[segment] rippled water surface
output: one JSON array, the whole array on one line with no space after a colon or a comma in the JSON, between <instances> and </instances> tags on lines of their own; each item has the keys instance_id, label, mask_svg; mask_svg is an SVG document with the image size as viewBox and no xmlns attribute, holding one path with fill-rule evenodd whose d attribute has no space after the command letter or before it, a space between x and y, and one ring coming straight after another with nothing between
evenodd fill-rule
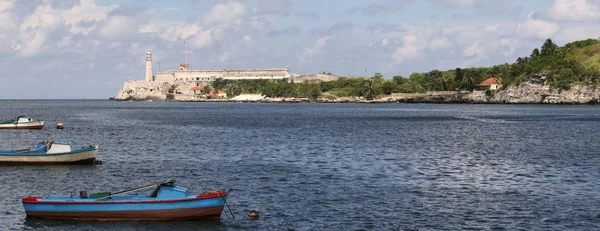
<instances>
[{"instance_id":1,"label":"rippled water surface","mask_svg":"<svg viewBox=\"0 0 600 231\"><path fill-rule=\"evenodd\" d=\"M0 149L31 147L44 139L70 140L82 145L97 143L100 147L98 158L105 164L94 166L0 166L0 229L17 230L285 230L442 230L600 230L600 107L573 106L387 104L274 104L120 102L100 100L48 101L0 101L0 119L7 120L22 115L47 118L47 126L41 131L0 130ZM64 195L84 189L91 191L115 191L173 177L192 192L228 188L232 189L229 201L235 220L225 208L220 221L146 222L88 222L27 219L19 199L31 195ZM261 218L249 220L246 215L252 208L261 211ZM65 123L65 130L54 129L57 122Z\"/></svg>"}]
</instances>

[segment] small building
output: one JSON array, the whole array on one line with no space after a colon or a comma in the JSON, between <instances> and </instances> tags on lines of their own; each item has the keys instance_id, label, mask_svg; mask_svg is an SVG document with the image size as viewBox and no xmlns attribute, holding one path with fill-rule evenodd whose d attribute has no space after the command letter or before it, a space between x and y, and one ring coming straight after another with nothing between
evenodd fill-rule
<instances>
[{"instance_id":1,"label":"small building","mask_svg":"<svg viewBox=\"0 0 600 231\"><path fill-rule=\"evenodd\" d=\"M191 89L194 93L196 95L203 95L205 94L204 89L204 87L202 86L194 86L196 87L192 87Z\"/></svg>"},{"instance_id":2,"label":"small building","mask_svg":"<svg viewBox=\"0 0 600 231\"><path fill-rule=\"evenodd\" d=\"M227 93L221 90L218 90L217 92L217 96L221 98L225 98L227 97Z\"/></svg>"},{"instance_id":3,"label":"small building","mask_svg":"<svg viewBox=\"0 0 600 231\"><path fill-rule=\"evenodd\" d=\"M208 86L209 91L207 92L203 91L205 90L205 87L203 86L195 86L190 89L194 92L195 95L199 95L203 96L207 98L225 98L227 97L227 93L222 90L217 90L216 94L215 91L214 93L212 87Z\"/></svg>"},{"instance_id":4,"label":"small building","mask_svg":"<svg viewBox=\"0 0 600 231\"><path fill-rule=\"evenodd\" d=\"M499 81L496 80L496 78L492 77L485 80L479 84L475 86L475 90L488 90L486 89L493 90L497 90L500 88L500 84Z\"/></svg>"}]
</instances>

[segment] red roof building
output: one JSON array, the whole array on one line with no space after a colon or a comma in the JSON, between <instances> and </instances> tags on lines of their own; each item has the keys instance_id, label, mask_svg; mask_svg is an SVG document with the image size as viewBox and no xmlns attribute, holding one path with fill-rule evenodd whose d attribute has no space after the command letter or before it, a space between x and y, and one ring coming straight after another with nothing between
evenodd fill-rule
<instances>
[{"instance_id":1,"label":"red roof building","mask_svg":"<svg viewBox=\"0 0 600 231\"><path fill-rule=\"evenodd\" d=\"M479 84L474 87L479 90L485 90L489 89L491 90L495 90L499 89L500 85L499 81L494 77L492 77L485 80Z\"/></svg>"}]
</instances>

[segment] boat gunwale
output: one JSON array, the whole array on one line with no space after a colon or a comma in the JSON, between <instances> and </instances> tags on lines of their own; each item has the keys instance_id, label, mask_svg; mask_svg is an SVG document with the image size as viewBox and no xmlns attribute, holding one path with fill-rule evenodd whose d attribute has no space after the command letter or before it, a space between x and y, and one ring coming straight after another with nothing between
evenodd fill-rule
<instances>
[{"instance_id":1,"label":"boat gunwale","mask_svg":"<svg viewBox=\"0 0 600 231\"><path fill-rule=\"evenodd\" d=\"M22 204L29 204L127 204L150 203L169 203L186 202L200 200L218 198L222 198L227 196L228 192L218 191L220 192L209 192L211 193L200 194L195 197L191 197L176 199L171 199L149 200L131 200L109 201L39 201L45 197L43 196L31 196L22 198Z\"/></svg>"},{"instance_id":2,"label":"boat gunwale","mask_svg":"<svg viewBox=\"0 0 600 231\"><path fill-rule=\"evenodd\" d=\"M16 125L20 124L25 125L32 123L45 123L45 119L37 120L32 119L31 121L17 122L19 121L12 120L0 122L0 125L4 125L9 124Z\"/></svg>"},{"instance_id":3,"label":"boat gunwale","mask_svg":"<svg viewBox=\"0 0 600 231\"><path fill-rule=\"evenodd\" d=\"M71 152L55 153L45 153L25 152L14 152L15 151L13 150L0 150L0 156L52 156L69 155L81 153L85 152L98 150L97 146L92 146L94 147L89 147L77 149L72 150ZM4 152L4 153L1 151L13 151L13 152Z\"/></svg>"}]
</instances>

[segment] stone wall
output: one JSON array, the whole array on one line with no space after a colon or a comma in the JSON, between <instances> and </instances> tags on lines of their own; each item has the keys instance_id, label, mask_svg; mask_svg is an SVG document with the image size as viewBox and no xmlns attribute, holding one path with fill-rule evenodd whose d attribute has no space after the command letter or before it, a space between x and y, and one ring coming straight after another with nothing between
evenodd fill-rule
<instances>
[{"instance_id":1,"label":"stone wall","mask_svg":"<svg viewBox=\"0 0 600 231\"><path fill-rule=\"evenodd\" d=\"M233 79L250 79L257 78L255 79L271 78L278 79L285 78L290 76L289 70L286 68L270 68L266 69L234 69L212 70L190 70L186 71L176 70L172 70L165 72L159 72L154 78L156 82L168 82L170 83L176 81L205 81L210 82L215 81L216 78Z\"/></svg>"},{"instance_id":2,"label":"stone wall","mask_svg":"<svg viewBox=\"0 0 600 231\"><path fill-rule=\"evenodd\" d=\"M334 81L341 77L341 76L334 75L328 74L300 74L302 75L293 76L292 79L295 82L301 82L314 80L323 81Z\"/></svg>"}]
</instances>

